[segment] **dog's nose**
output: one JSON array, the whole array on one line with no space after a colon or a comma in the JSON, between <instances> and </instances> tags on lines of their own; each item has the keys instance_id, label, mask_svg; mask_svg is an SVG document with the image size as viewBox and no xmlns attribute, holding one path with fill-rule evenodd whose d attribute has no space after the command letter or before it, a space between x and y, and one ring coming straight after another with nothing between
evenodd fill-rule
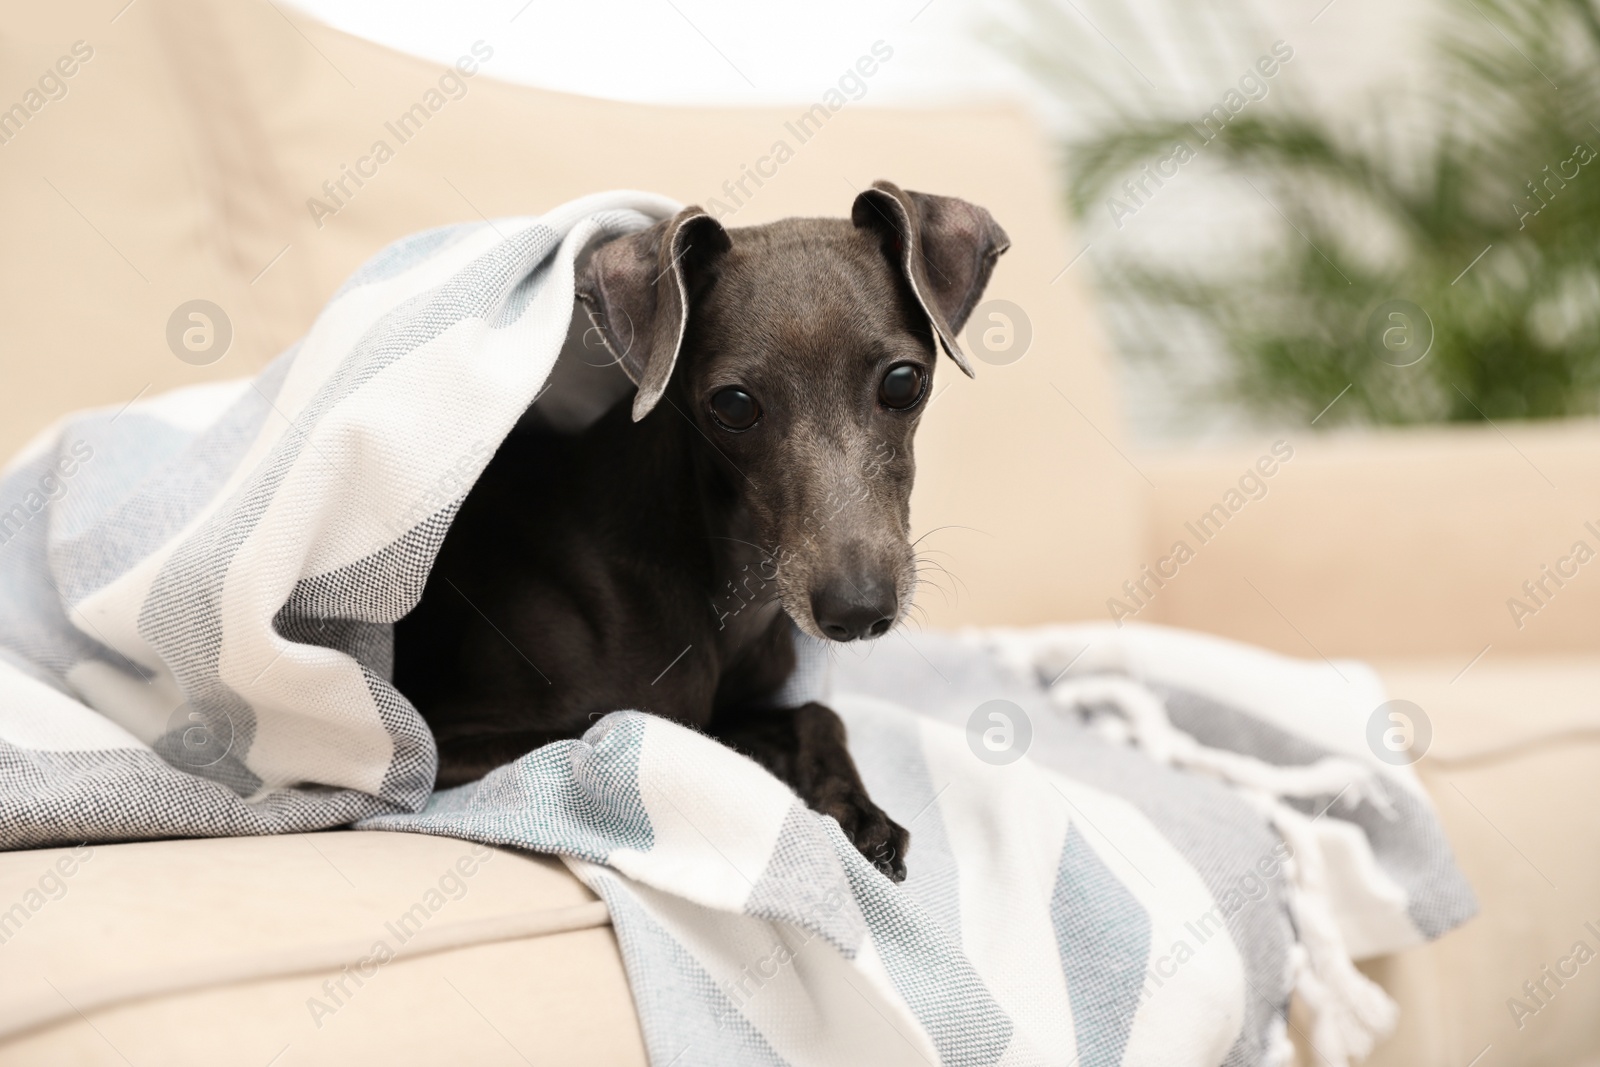
<instances>
[{"instance_id":1,"label":"dog's nose","mask_svg":"<svg viewBox=\"0 0 1600 1067\"><path fill-rule=\"evenodd\" d=\"M896 599L892 590L883 590L874 583L865 586L836 580L811 593L811 606L817 625L826 636L836 641L845 642L868 636L876 637L886 633L893 623L897 607Z\"/></svg>"}]
</instances>

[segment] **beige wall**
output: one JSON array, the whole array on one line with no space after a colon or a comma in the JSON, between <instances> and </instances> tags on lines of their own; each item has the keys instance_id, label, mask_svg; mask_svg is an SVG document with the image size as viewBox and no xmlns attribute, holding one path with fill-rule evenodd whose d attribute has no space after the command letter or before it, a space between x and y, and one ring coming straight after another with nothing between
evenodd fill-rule
<instances>
[{"instance_id":1,"label":"beige wall","mask_svg":"<svg viewBox=\"0 0 1600 1067\"><path fill-rule=\"evenodd\" d=\"M320 229L304 202L385 134L384 126L435 86L440 68L283 14L263 1L223 5L187 0L141 0L115 19L117 3L34 5L12 14L0 48L0 92L19 94L79 39L95 54L68 82L68 96L46 105L0 153L0 323L0 454L8 454L58 414L86 405L114 405L186 383L250 373L296 338L344 277L377 249L407 232L484 215L531 214L575 196L611 187L647 188L687 200L708 199L765 153L797 110L660 109L579 98L493 83L494 59ZM911 187L966 197L989 207L1015 240L990 289L1026 309L1036 334L1029 356L1008 367L981 365L976 383L950 372L922 432L914 522L949 570L950 605L934 592L921 598L931 622L1022 622L1096 614L1109 577L1130 570L1140 543L1139 478L1107 442L1121 437L1103 350L1075 271L1051 283L1078 248L1065 232L1042 136L1009 108L893 112L849 106L831 118L728 223L753 223L795 213L845 215L857 188L884 176ZM210 368L185 365L165 348L164 323L177 304L201 296L222 305L237 330L232 352ZM490 48L513 47L485 33Z\"/></svg>"}]
</instances>

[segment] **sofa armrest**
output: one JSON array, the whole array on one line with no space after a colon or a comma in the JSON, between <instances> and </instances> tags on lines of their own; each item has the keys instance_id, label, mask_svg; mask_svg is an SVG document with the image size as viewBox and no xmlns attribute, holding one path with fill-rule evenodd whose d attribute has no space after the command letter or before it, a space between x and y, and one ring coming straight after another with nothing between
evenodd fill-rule
<instances>
[{"instance_id":1,"label":"sofa armrest","mask_svg":"<svg viewBox=\"0 0 1600 1067\"><path fill-rule=\"evenodd\" d=\"M447 838L405 833L335 831L277 836L159 841L0 853L0 960L0 1064L433 1063L452 1062L602 1063L644 1067L645 1051L617 943L602 904L556 859Z\"/></svg>"}]
</instances>

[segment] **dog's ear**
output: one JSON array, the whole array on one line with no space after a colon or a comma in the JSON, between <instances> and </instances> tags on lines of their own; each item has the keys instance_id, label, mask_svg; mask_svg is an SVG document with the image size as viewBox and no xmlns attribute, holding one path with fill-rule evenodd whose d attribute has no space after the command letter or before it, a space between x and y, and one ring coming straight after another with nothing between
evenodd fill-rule
<instances>
[{"instance_id":1,"label":"dog's ear","mask_svg":"<svg viewBox=\"0 0 1600 1067\"><path fill-rule=\"evenodd\" d=\"M946 352L969 377L975 374L959 345L958 335L989 281L996 259L1011 246L1009 237L984 208L959 199L903 190L891 182L879 180L855 199L851 219L857 227L879 233L886 252L902 271Z\"/></svg>"},{"instance_id":2,"label":"dog's ear","mask_svg":"<svg viewBox=\"0 0 1600 1067\"><path fill-rule=\"evenodd\" d=\"M732 246L722 225L698 207L687 207L670 219L600 246L591 257L585 275L578 280L577 290L606 346L638 388L632 410L633 420L639 421L654 408L665 391L678 358L687 323L693 273Z\"/></svg>"}]
</instances>

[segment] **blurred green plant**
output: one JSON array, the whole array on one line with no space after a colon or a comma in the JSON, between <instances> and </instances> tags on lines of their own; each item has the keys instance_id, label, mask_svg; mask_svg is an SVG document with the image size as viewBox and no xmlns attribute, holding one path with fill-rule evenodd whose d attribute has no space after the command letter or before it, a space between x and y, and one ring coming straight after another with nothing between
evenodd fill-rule
<instances>
[{"instance_id":1,"label":"blurred green plant","mask_svg":"<svg viewBox=\"0 0 1600 1067\"><path fill-rule=\"evenodd\" d=\"M1185 329L1197 323L1223 358L1212 396L1271 416L1311 417L1348 389L1327 420L1401 423L1578 415L1600 411L1600 38L1600 8L1588 0L1450 0L1438 42L1437 79L1424 130L1398 121L1379 104L1350 124L1336 123L1287 92L1272 105L1244 107L1202 150L1207 168L1250 181L1295 230L1241 273L1228 273L1227 256L1204 270L1165 267L1134 254L1096 256L1106 298L1122 304L1122 348L1161 360L1191 360L1194 346ZM1080 9L1069 0L1025 0L1026 23L1006 34L1006 46L1063 105L1099 104L1100 122L1064 144L1069 205L1080 220L1103 209L1125 181L1184 142L1199 147L1193 115L1176 115L1139 81L1089 85L1081 65L1067 61L1083 44ZM1398 297L1425 309L1434 335L1425 359L1403 369L1373 347L1389 320L1374 324L1374 311ZM1192 54L1216 36L1176 34Z\"/></svg>"}]
</instances>

